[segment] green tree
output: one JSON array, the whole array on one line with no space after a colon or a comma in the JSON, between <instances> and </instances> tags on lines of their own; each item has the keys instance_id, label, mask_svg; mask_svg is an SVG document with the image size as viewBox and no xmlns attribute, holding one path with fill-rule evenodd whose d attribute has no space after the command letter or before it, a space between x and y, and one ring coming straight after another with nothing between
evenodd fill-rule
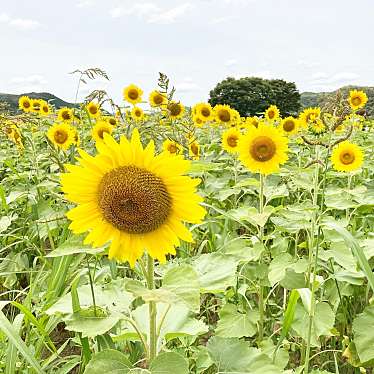
<instances>
[{"instance_id":1,"label":"green tree","mask_svg":"<svg viewBox=\"0 0 374 374\"><path fill-rule=\"evenodd\" d=\"M294 83L288 82L278 79L270 80L254 77L248 77L237 79L230 77L217 84L214 89L210 91L210 97L209 102L212 106L219 104L226 104L237 110L241 116L250 116L262 113L272 104L277 105L283 115L295 113L299 110L300 104L300 94Z\"/></svg>"}]
</instances>

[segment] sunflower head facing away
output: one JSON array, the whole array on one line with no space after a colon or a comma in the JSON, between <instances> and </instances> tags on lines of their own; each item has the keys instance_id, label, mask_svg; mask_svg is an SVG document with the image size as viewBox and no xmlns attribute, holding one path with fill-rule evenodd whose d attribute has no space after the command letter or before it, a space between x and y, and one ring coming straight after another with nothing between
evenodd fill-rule
<instances>
[{"instance_id":1,"label":"sunflower head facing away","mask_svg":"<svg viewBox=\"0 0 374 374\"><path fill-rule=\"evenodd\" d=\"M318 107L309 107L311 108L306 108L301 114L300 112L299 118L300 122L299 123L303 128L307 128L310 122L312 122L316 120L320 117L321 111L322 110Z\"/></svg>"},{"instance_id":2,"label":"sunflower head facing away","mask_svg":"<svg viewBox=\"0 0 374 374\"><path fill-rule=\"evenodd\" d=\"M349 94L349 96L348 101L352 109L355 110L362 108L365 106L368 100L368 98L365 92L363 91L355 90L351 90Z\"/></svg>"},{"instance_id":3,"label":"sunflower head facing away","mask_svg":"<svg viewBox=\"0 0 374 374\"><path fill-rule=\"evenodd\" d=\"M286 135L289 136L297 133L298 129L298 119L295 118L291 116L285 118L281 121L280 128L281 132Z\"/></svg>"},{"instance_id":4,"label":"sunflower head facing away","mask_svg":"<svg viewBox=\"0 0 374 374\"><path fill-rule=\"evenodd\" d=\"M80 149L79 165L67 165L68 172L61 177L62 189L67 199L78 205L66 214L72 222L69 227L76 234L88 232L85 243L98 247L110 242L109 258L123 262L128 261L132 267L146 250L150 256L164 263L166 254L175 254L175 247L180 246L180 240L193 242L191 233L182 222L200 223L206 212L200 205L202 199L196 192L196 187L200 181L184 175L190 167L190 162L179 156L171 156L165 152L158 155L154 155L154 145L152 141L143 149L138 132L135 128L130 141L122 135L119 144L109 135L105 135L103 142L99 144L97 156L91 156Z\"/></svg>"},{"instance_id":5,"label":"sunflower head facing away","mask_svg":"<svg viewBox=\"0 0 374 374\"><path fill-rule=\"evenodd\" d=\"M167 139L163 142L162 146L163 150L169 154L172 155L178 155L183 153L183 149L182 145L175 141L168 139Z\"/></svg>"},{"instance_id":6,"label":"sunflower head facing away","mask_svg":"<svg viewBox=\"0 0 374 374\"><path fill-rule=\"evenodd\" d=\"M280 115L280 112L276 105L271 105L266 109L265 114L265 118L269 121L274 121L278 119Z\"/></svg>"},{"instance_id":7,"label":"sunflower head facing away","mask_svg":"<svg viewBox=\"0 0 374 374\"><path fill-rule=\"evenodd\" d=\"M253 127L249 129L247 133L240 138L239 143L239 158L244 165L251 171L255 173L258 172L265 175L279 171L279 165L284 164L288 158L288 139L280 133L278 129L272 126L260 124L257 128Z\"/></svg>"},{"instance_id":8,"label":"sunflower head facing away","mask_svg":"<svg viewBox=\"0 0 374 374\"><path fill-rule=\"evenodd\" d=\"M168 102L167 101L166 95L156 90L155 90L151 92L149 98L149 102L152 107L159 107L164 105Z\"/></svg>"},{"instance_id":9,"label":"sunflower head facing away","mask_svg":"<svg viewBox=\"0 0 374 374\"><path fill-rule=\"evenodd\" d=\"M348 172L356 170L360 168L363 163L364 156L362 151L359 146L348 141L345 141L338 144L338 146L333 149L331 157L331 161L333 166L335 170L343 172Z\"/></svg>"},{"instance_id":10,"label":"sunflower head facing away","mask_svg":"<svg viewBox=\"0 0 374 374\"><path fill-rule=\"evenodd\" d=\"M239 139L241 135L240 131L238 130L234 127L232 127L224 132L222 135L222 148L228 152L230 153L234 153L238 152L238 147Z\"/></svg>"},{"instance_id":11,"label":"sunflower head facing away","mask_svg":"<svg viewBox=\"0 0 374 374\"><path fill-rule=\"evenodd\" d=\"M131 112L131 118L138 122L143 120L144 118L144 114L143 110L139 107L134 106Z\"/></svg>"},{"instance_id":12,"label":"sunflower head facing away","mask_svg":"<svg viewBox=\"0 0 374 374\"><path fill-rule=\"evenodd\" d=\"M108 123L107 121L103 120L98 120L92 130L91 134L93 138L96 142L102 142L104 138L104 134L111 134L113 131L113 126Z\"/></svg>"},{"instance_id":13,"label":"sunflower head facing away","mask_svg":"<svg viewBox=\"0 0 374 374\"><path fill-rule=\"evenodd\" d=\"M59 109L58 114L58 120L64 122L71 123L74 118L73 110L71 108L63 107Z\"/></svg>"},{"instance_id":14,"label":"sunflower head facing away","mask_svg":"<svg viewBox=\"0 0 374 374\"><path fill-rule=\"evenodd\" d=\"M48 139L56 146L61 149L66 150L75 142L74 139L74 133L72 129L69 124L63 123L56 123L48 129L47 134Z\"/></svg>"},{"instance_id":15,"label":"sunflower head facing away","mask_svg":"<svg viewBox=\"0 0 374 374\"><path fill-rule=\"evenodd\" d=\"M194 141L189 144L189 156L194 160L199 160L200 156L200 146L198 142L196 141Z\"/></svg>"},{"instance_id":16,"label":"sunflower head facing away","mask_svg":"<svg viewBox=\"0 0 374 374\"><path fill-rule=\"evenodd\" d=\"M86 105L86 109L90 117L95 118L99 117L100 115L100 105L97 103L91 101Z\"/></svg>"},{"instance_id":17,"label":"sunflower head facing away","mask_svg":"<svg viewBox=\"0 0 374 374\"><path fill-rule=\"evenodd\" d=\"M19 109L23 110L25 112L30 112L32 110L31 103L31 99L27 96L21 96L19 99Z\"/></svg>"},{"instance_id":18,"label":"sunflower head facing away","mask_svg":"<svg viewBox=\"0 0 374 374\"><path fill-rule=\"evenodd\" d=\"M181 118L183 116L185 109L184 105L182 103L173 101L170 101L167 106L167 110L170 118L175 119Z\"/></svg>"},{"instance_id":19,"label":"sunflower head facing away","mask_svg":"<svg viewBox=\"0 0 374 374\"><path fill-rule=\"evenodd\" d=\"M215 120L221 124L230 125L230 123L233 119L232 109L227 105L223 105L219 104L214 107Z\"/></svg>"},{"instance_id":20,"label":"sunflower head facing away","mask_svg":"<svg viewBox=\"0 0 374 374\"><path fill-rule=\"evenodd\" d=\"M124 100L134 105L142 101L142 97L143 91L137 86L133 84L130 85L124 88L123 93Z\"/></svg>"}]
</instances>

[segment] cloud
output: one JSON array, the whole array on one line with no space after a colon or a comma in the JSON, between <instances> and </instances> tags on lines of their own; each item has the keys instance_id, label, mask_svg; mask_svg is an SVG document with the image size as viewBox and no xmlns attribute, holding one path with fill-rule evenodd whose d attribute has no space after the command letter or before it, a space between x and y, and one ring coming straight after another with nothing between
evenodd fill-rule
<instances>
[{"instance_id":1,"label":"cloud","mask_svg":"<svg viewBox=\"0 0 374 374\"><path fill-rule=\"evenodd\" d=\"M150 23L165 24L169 24L174 22L188 11L194 8L194 6L190 3L184 3L169 10L161 12L158 14L152 16L149 20Z\"/></svg>"},{"instance_id":2,"label":"cloud","mask_svg":"<svg viewBox=\"0 0 374 374\"><path fill-rule=\"evenodd\" d=\"M1 13L0 16L0 22L5 23L10 26L20 29L24 30L28 30L35 29L41 26L41 24L37 21L32 19L14 18L5 13Z\"/></svg>"},{"instance_id":3,"label":"cloud","mask_svg":"<svg viewBox=\"0 0 374 374\"><path fill-rule=\"evenodd\" d=\"M221 16L223 17L218 17L210 20L209 23L213 25L216 24L220 24L232 21L238 17L230 16Z\"/></svg>"},{"instance_id":4,"label":"cloud","mask_svg":"<svg viewBox=\"0 0 374 374\"><path fill-rule=\"evenodd\" d=\"M231 59L227 60L224 64L226 67L230 67L234 66L238 64L238 61L235 59Z\"/></svg>"},{"instance_id":5,"label":"cloud","mask_svg":"<svg viewBox=\"0 0 374 374\"><path fill-rule=\"evenodd\" d=\"M183 81L175 85L177 95L179 93L186 93L200 91L201 89L201 87L190 78L185 78Z\"/></svg>"},{"instance_id":6,"label":"cloud","mask_svg":"<svg viewBox=\"0 0 374 374\"><path fill-rule=\"evenodd\" d=\"M324 72L317 72L312 75L309 81L309 86L311 90L316 91L331 91L342 86L346 85L351 84L355 81L360 77L358 74L350 72L343 72L345 71L336 73L330 75Z\"/></svg>"},{"instance_id":7,"label":"cloud","mask_svg":"<svg viewBox=\"0 0 374 374\"><path fill-rule=\"evenodd\" d=\"M296 64L302 67L310 69L310 68L314 68L319 66L321 64L318 62L309 60L301 59L297 61Z\"/></svg>"},{"instance_id":8,"label":"cloud","mask_svg":"<svg viewBox=\"0 0 374 374\"><path fill-rule=\"evenodd\" d=\"M48 82L45 78L44 76L36 74L28 76L20 76L12 78L9 82L12 89L13 90L15 90L19 92L42 91L45 87Z\"/></svg>"},{"instance_id":9,"label":"cloud","mask_svg":"<svg viewBox=\"0 0 374 374\"><path fill-rule=\"evenodd\" d=\"M77 2L76 7L79 8L88 8L94 5L94 1L92 0L81 0Z\"/></svg>"},{"instance_id":10,"label":"cloud","mask_svg":"<svg viewBox=\"0 0 374 374\"><path fill-rule=\"evenodd\" d=\"M162 24L168 24L176 22L178 18L182 17L187 11L193 8L193 5L189 2L182 4L170 9L163 9L154 3L150 2L144 2L140 3L137 3L127 7L120 6L114 8L109 11L110 16L113 18L118 18L124 16L135 16L139 18L144 20L149 23Z\"/></svg>"}]
</instances>

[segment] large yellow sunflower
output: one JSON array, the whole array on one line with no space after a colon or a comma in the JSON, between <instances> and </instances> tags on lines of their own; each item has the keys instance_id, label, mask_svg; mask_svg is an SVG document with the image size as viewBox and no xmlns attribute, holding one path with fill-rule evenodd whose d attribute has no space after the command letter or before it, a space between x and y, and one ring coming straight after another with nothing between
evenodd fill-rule
<instances>
[{"instance_id":1,"label":"large yellow sunflower","mask_svg":"<svg viewBox=\"0 0 374 374\"><path fill-rule=\"evenodd\" d=\"M265 114L265 118L270 121L274 121L278 119L280 115L280 112L276 105L271 105L266 109Z\"/></svg>"},{"instance_id":2,"label":"large yellow sunflower","mask_svg":"<svg viewBox=\"0 0 374 374\"><path fill-rule=\"evenodd\" d=\"M92 130L91 134L93 138L96 142L100 142L103 141L105 132L106 133L109 134L111 134L113 130L113 126L108 123L107 121L103 120L98 120Z\"/></svg>"},{"instance_id":3,"label":"large yellow sunflower","mask_svg":"<svg viewBox=\"0 0 374 374\"><path fill-rule=\"evenodd\" d=\"M182 117L184 113L185 109L185 108L183 104L179 102L172 101L168 103L167 107L168 113L171 118L176 119Z\"/></svg>"},{"instance_id":4,"label":"large yellow sunflower","mask_svg":"<svg viewBox=\"0 0 374 374\"><path fill-rule=\"evenodd\" d=\"M46 101L43 100L41 104L40 114L43 116L47 116L51 113L51 109L49 105Z\"/></svg>"},{"instance_id":5,"label":"large yellow sunflower","mask_svg":"<svg viewBox=\"0 0 374 374\"><path fill-rule=\"evenodd\" d=\"M224 132L222 135L222 148L228 152L230 153L234 153L238 152L238 145L241 134L236 128L232 127Z\"/></svg>"},{"instance_id":6,"label":"large yellow sunflower","mask_svg":"<svg viewBox=\"0 0 374 374\"><path fill-rule=\"evenodd\" d=\"M254 127L250 128L246 134L240 137L238 148L239 148L239 158L244 165L252 172L258 172L262 174L270 174L279 170L279 165L285 163L288 158L288 139L279 132L278 129L272 126L260 124L257 129Z\"/></svg>"},{"instance_id":7,"label":"large yellow sunflower","mask_svg":"<svg viewBox=\"0 0 374 374\"><path fill-rule=\"evenodd\" d=\"M142 121L144 118L144 114L143 110L139 107L134 106L131 112L131 118L138 122Z\"/></svg>"},{"instance_id":8,"label":"large yellow sunflower","mask_svg":"<svg viewBox=\"0 0 374 374\"><path fill-rule=\"evenodd\" d=\"M56 146L61 149L66 150L74 143L74 133L72 129L69 124L63 123L56 123L48 129L47 134L48 139Z\"/></svg>"},{"instance_id":9,"label":"large yellow sunflower","mask_svg":"<svg viewBox=\"0 0 374 374\"><path fill-rule=\"evenodd\" d=\"M208 103L198 103L193 107L192 111L195 116L199 118L204 122L205 122L213 120L214 116L214 113L212 108L210 104Z\"/></svg>"},{"instance_id":10,"label":"large yellow sunflower","mask_svg":"<svg viewBox=\"0 0 374 374\"><path fill-rule=\"evenodd\" d=\"M38 99L31 99L31 111L35 113L39 113L41 108L42 102L42 100Z\"/></svg>"},{"instance_id":11,"label":"large yellow sunflower","mask_svg":"<svg viewBox=\"0 0 374 374\"><path fill-rule=\"evenodd\" d=\"M67 165L68 173L61 175L62 189L67 199L79 205L67 213L67 217L72 221L69 227L76 234L89 232L84 242L97 247L111 242L109 249L109 258L123 262L128 261L132 267L146 250L150 256L164 263L166 254L175 254L175 247L180 246L180 239L189 242L193 241L191 232L184 226L182 222L200 223L206 212L200 205L202 199L196 192L196 187L200 181L184 175L190 167L190 162L180 157L171 156L164 152L159 155L154 156L154 144L152 140L144 149L140 141L138 131L134 129L130 142L122 135L119 145L111 136L106 135L103 142L98 145L98 155L92 156L80 149L79 165Z\"/></svg>"},{"instance_id":12,"label":"large yellow sunflower","mask_svg":"<svg viewBox=\"0 0 374 374\"><path fill-rule=\"evenodd\" d=\"M303 128L307 128L309 124L309 122L312 122L319 118L321 113L321 109L318 107L309 107L311 108L306 108L301 114L300 112L299 118L300 122L299 123Z\"/></svg>"},{"instance_id":13,"label":"large yellow sunflower","mask_svg":"<svg viewBox=\"0 0 374 374\"><path fill-rule=\"evenodd\" d=\"M199 160L200 156L200 146L198 142L196 141L194 141L189 144L189 156L194 160Z\"/></svg>"},{"instance_id":14,"label":"large yellow sunflower","mask_svg":"<svg viewBox=\"0 0 374 374\"><path fill-rule=\"evenodd\" d=\"M73 110L71 108L63 107L59 109L58 114L58 120L61 121L65 122L70 123L74 118Z\"/></svg>"},{"instance_id":15,"label":"large yellow sunflower","mask_svg":"<svg viewBox=\"0 0 374 374\"><path fill-rule=\"evenodd\" d=\"M99 117L100 115L100 105L97 103L93 102L89 102L86 106L86 109L90 117L95 118Z\"/></svg>"},{"instance_id":16,"label":"large yellow sunflower","mask_svg":"<svg viewBox=\"0 0 374 374\"><path fill-rule=\"evenodd\" d=\"M167 139L163 142L162 146L163 150L170 154L171 155L176 155L181 154L183 153L183 149L182 145L175 141L168 139Z\"/></svg>"},{"instance_id":17,"label":"large yellow sunflower","mask_svg":"<svg viewBox=\"0 0 374 374\"><path fill-rule=\"evenodd\" d=\"M123 93L124 100L134 105L142 101L142 97L143 91L137 86L133 84L130 85L124 88Z\"/></svg>"},{"instance_id":18,"label":"large yellow sunflower","mask_svg":"<svg viewBox=\"0 0 374 374\"><path fill-rule=\"evenodd\" d=\"M31 99L27 96L21 96L19 99L19 109L23 110L25 112L30 112L32 110L31 103Z\"/></svg>"},{"instance_id":19,"label":"large yellow sunflower","mask_svg":"<svg viewBox=\"0 0 374 374\"><path fill-rule=\"evenodd\" d=\"M291 116L284 118L281 122L280 127L279 127L282 133L288 136L292 135L297 133L298 131L299 124L298 123L298 119L295 118Z\"/></svg>"},{"instance_id":20,"label":"large yellow sunflower","mask_svg":"<svg viewBox=\"0 0 374 374\"><path fill-rule=\"evenodd\" d=\"M166 95L156 90L155 90L151 92L149 98L149 102L152 107L159 107L166 104L167 100L167 99Z\"/></svg>"},{"instance_id":21,"label":"large yellow sunflower","mask_svg":"<svg viewBox=\"0 0 374 374\"><path fill-rule=\"evenodd\" d=\"M365 106L368 100L368 98L365 92L363 91L355 90L351 90L349 94L349 96L348 101L352 109L355 110L359 109Z\"/></svg>"},{"instance_id":22,"label":"large yellow sunflower","mask_svg":"<svg viewBox=\"0 0 374 374\"><path fill-rule=\"evenodd\" d=\"M219 104L214 107L215 120L219 123L226 124L224 125L229 125L230 123L233 119L232 109L227 105L223 105Z\"/></svg>"},{"instance_id":23,"label":"large yellow sunflower","mask_svg":"<svg viewBox=\"0 0 374 374\"><path fill-rule=\"evenodd\" d=\"M364 156L362 151L359 146L348 141L340 142L337 147L333 149L331 157L331 161L333 166L335 170L345 172L353 171L360 168L363 163Z\"/></svg>"}]
</instances>

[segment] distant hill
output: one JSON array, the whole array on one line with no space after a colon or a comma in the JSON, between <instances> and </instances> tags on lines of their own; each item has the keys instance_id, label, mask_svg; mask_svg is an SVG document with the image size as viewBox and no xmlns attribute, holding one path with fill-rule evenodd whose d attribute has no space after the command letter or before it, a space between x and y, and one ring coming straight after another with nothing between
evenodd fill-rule
<instances>
[{"instance_id":1,"label":"distant hill","mask_svg":"<svg viewBox=\"0 0 374 374\"><path fill-rule=\"evenodd\" d=\"M318 93L310 92L305 92L301 93L300 104L301 102L301 109L309 107L321 106L322 107L328 100L336 95L337 91L341 91L344 97L348 97L350 90L354 89L363 90L367 94L368 98L368 102L365 107L367 115L374 118L374 87L368 86L345 86L337 90L330 92L322 92Z\"/></svg>"},{"instance_id":2,"label":"distant hill","mask_svg":"<svg viewBox=\"0 0 374 374\"><path fill-rule=\"evenodd\" d=\"M32 92L30 93L25 93L20 95L0 93L0 102L4 102L8 104L9 109L11 113L16 113L18 110L18 101L21 96L28 96L35 99L43 99L48 102L56 108L58 109L62 107L74 107L75 105L71 103L65 101L52 94L44 92L40 93Z\"/></svg>"}]
</instances>

